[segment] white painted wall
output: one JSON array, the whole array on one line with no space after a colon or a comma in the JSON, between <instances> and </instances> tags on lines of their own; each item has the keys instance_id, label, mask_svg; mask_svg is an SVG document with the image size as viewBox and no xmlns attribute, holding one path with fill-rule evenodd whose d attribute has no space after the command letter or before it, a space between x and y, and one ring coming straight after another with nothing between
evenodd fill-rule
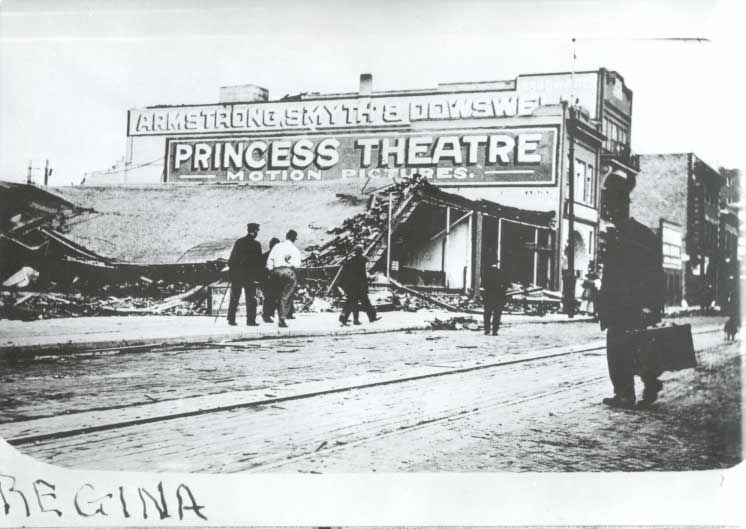
<instances>
[{"instance_id":1,"label":"white painted wall","mask_svg":"<svg viewBox=\"0 0 746 529\"><path fill-rule=\"evenodd\" d=\"M418 269L419 270L440 271L442 267L442 244L443 238L442 236L419 246L411 249L412 253L408 259L402 261L401 265L405 267Z\"/></svg>"},{"instance_id":2,"label":"white painted wall","mask_svg":"<svg viewBox=\"0 0 746 529\"><path fill-rule=\"evenodd\" d=\"M469 266L469 256L471 249L470 244L469 221L465 218L461 223L453 227L449 235L445 253L445 263L446 281L448 288L464 288L464 268ZM441 271L443 264L443 245L446 238L445 232L438 237L419 246L411 249L413 255L408 259L402 262L402 266L422 270ZM456 221L460 217L453 215L452 222ZM467 270L467 284L469 280L469 270Z\"/></svg>"},{"instance_id":3,"label":"white painted wall","mask_svg":"<svg viewBox=\"0 0 746 529\"><path fill-rule=\"evenodd\" d=\"M447 187L443 189L445 192L457 194L473 200L479 200L483 199L507 206L542 211L555 211L558 216L559 198L559 186L547 187L484 187Z\"/></svg>"},{"instance_id":4,"label":"white painted wall","mask_svg":"<svg viewBox=\"0 0 746 529\"><path fill-rule=\"evenodd\" d=\"M151 137L141 136L128 138L127 159L127 169L124 183L131 184L156 184L162 182L165 156L166 137Z\"/></svg>"},{"instance_id":5,"label":"white painted wall","mask_svg":"<svg viewBox=\"0 0 746 529\"><path fill-rule=\"evenodd\" d=\"M446 257L445 261L446 275L446 283L449 288L464 288L464 268L468 266L470 247L470 239L468 218L466 219L451 230L446 249ZM469 272L467 269L466 279L468 283L468 279ZM452 221L457 220L452 218Z\"/></svg>"}]
</instances>

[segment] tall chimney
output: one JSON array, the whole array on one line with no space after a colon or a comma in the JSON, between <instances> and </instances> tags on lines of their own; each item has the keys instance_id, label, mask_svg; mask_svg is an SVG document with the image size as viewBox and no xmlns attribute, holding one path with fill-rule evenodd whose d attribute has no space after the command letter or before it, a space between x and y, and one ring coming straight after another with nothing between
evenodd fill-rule
<instances>
[{"instance_id":1,"label":"tall chimney","mask_svg":"<svg viewBox=\"0 0 746 529\"><path fill-rule=\"evenodd\" d=\"M372 74L366 73L360 74L360 83L359 94L364 96L371 95L372 91Z\"/></svg>"}]
</instances>

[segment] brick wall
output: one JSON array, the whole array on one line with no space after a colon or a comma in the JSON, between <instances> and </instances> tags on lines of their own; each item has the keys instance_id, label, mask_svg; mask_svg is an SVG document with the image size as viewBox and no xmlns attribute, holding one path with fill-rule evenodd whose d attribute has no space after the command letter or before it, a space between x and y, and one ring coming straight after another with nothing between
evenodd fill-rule
<instances>
[{"instance_id":1,"label":"brick wall","mask_svg":"<svg viewBox=\"0 0 746 529\"><path fill-rule=\"evenodd\" d=\"M657 229L661 218L677 223L686 229L687 221L687 198L688 154L667 154L639 155L640 171L637 177L637 183L631 195L630 215L652 229Z\"/></svg>"}]
</instances>

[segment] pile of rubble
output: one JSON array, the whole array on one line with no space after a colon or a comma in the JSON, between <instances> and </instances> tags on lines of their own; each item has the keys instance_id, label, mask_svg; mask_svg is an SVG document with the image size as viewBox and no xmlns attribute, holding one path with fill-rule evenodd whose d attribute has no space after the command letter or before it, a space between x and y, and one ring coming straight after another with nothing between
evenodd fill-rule
<instances>
[{"instance_id":1,"label":"pile of rubble","mask_svg":"<svg viewBox=\"0 0 746 529\"><path fill-rule=\"evenodd\" d=\"M32 285L27 282L21 283L22 288L9 288L0 291L0 318L25 320L106 315L162 314L179 315L191 315L208 314L207 291L205 287L182 282L168 283L164 281L153 281L143 277L138 281L102 285L93 293L82 291L76 281L71 285L68 292L61 292L58 285L51 283L43 290L27 290Z\"/></svg>"},{"instance_id":2,"label":"pile of rubble","mask_svg":"<svg viewBox=\"0 0 746 529\"><path fill-rule=\"evenodd\" d=\"M29 320L65 317L94 316L100 314L101 300L86 297L81 294L70 295L61 293L41 292L28 292L22 291L18 292L2 291L0 295L0 318L8 319Z\"/></svg>"},{"instance_id":3,"label":"pile of rubble","mask_svg":"<svg viewBox=\"0 0 746 529\"><path fill-rule=\"evenodd\" d=\"M458 317L449 318L444 320L441 320L437 318L432 321L430 325L430 330L470 330L474 331L481 330L482 326L475 318L458 316Z\"/></svg>"},{"instance_id":4,"label":"pile of rubble","mask_svg":"<svg viewBox=\"0 0 746 529\"><path fill-rule=\"evenodd\" d=\"M481 310L482 305L468 296L443 293L429 293L422 296L418 296L405 292L398 291L395 296L400 310L411 312L415 312L422 309L448 308L446 306L462 312L475 312Z\"/></svg>"},{"instance_id":5,"label":"pile of rubble","mask_svg":"<svg viewBox=\"0 0 746 529\"><path fill-rule=\"evenodd\" d=\"M323 292L324 288L316 282L305 282L296 289L293 295L293 299L294 307L297 312L324 312L328 310L332 310L332 301L324 299ZM320 300L324 300L323 304Z\"/></svg>"},{"instance_id":6,"label":"pile of rubble","mask_svg":"<svg viewBox=\"0 0 746 529\"><path fill-rule=\"evenodd\" d=\"M55 292L14 292L2 291L0 295L0 319L12 319L29 320L72 317L109 315L141 315L152 314L175 315L199 315L209 313L204 295L183 299L177 296L163 300L130 296L122 298L111 296L105 298Z\"/></svg>"},{"instance_id":7,"label":"pile of rubble","mask_svg":"<svg viewBox=\"0 0 746 529\"><path fill-rule=\"evenodd\" d=\"M423 292L392 282L397 291L395 295L398 308L405 311L413 311L438 308L475 314L483 312L483 305L481 301L461 293L433 292ZM507 293L507 301L504 309L505 313L536 315L558 312L561 308L560 294L533 286L525 288L518 284L512 284Z\"/></svg>"},{"instance_id":8,"label":"pile of rubble","mask_svg":"<svg viewBox=\"0 0 746 529\"><path fill-rule=\"evenodd\" d=\"M389 215L389 194L391 198L391 207L393 212L398 209L406 195L407 191L420 183L422 179L411 179L403 182L394 184L386 188L385 193L372 194L369 199L366 211L343 221L342 226L329 229L327 233L335 236L322 245L313 245L306 248L306 256L303 264L308 267L320 267L340 264L353 250L355 246L362 245L366 250L385 233L388 225Z\"/></svg>"},{"instance_id":9,"label":"pile of rubble","mask_svg":"<svg viewBox=\"0 0 746 529\"><path fill-rule=\"evenodd\" d=\"M535 286L530 286L526 288L514 284L509 292L508 300L506 304L505 311L509 313L533 315L544 315L548 313L556 313L562 310L561 294Z\"/></svg>"}]
</instances>

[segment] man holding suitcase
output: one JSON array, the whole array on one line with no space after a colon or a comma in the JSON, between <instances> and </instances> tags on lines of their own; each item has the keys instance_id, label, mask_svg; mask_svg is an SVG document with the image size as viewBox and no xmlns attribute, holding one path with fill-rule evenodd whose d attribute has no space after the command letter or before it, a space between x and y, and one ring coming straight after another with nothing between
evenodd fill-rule
<instances>
[{"instance_id":1,"label":"man holding suitcase","mask_svg":"<svg viewBox=\"0 0 746 529\"><path fill-rule=\"evenodd\" d=\"M607 328L607 359L609 374L614 390L614 397L602 399L604 404L620 408L646 407L656 400L662 385L658 379L659 373L648 372L641 375L644 385L642 400L636 403L634 379L637 337L634 333L660 321L664 302L664 276L662 267L659 241L654 232L629 216L629 193L634 184L627 179L613 173L605 181L608 218L614 224L607 231L607 246L603 259L603 275L599 297L598 313L602 331Z\"/></svg>"}]
</instances>

